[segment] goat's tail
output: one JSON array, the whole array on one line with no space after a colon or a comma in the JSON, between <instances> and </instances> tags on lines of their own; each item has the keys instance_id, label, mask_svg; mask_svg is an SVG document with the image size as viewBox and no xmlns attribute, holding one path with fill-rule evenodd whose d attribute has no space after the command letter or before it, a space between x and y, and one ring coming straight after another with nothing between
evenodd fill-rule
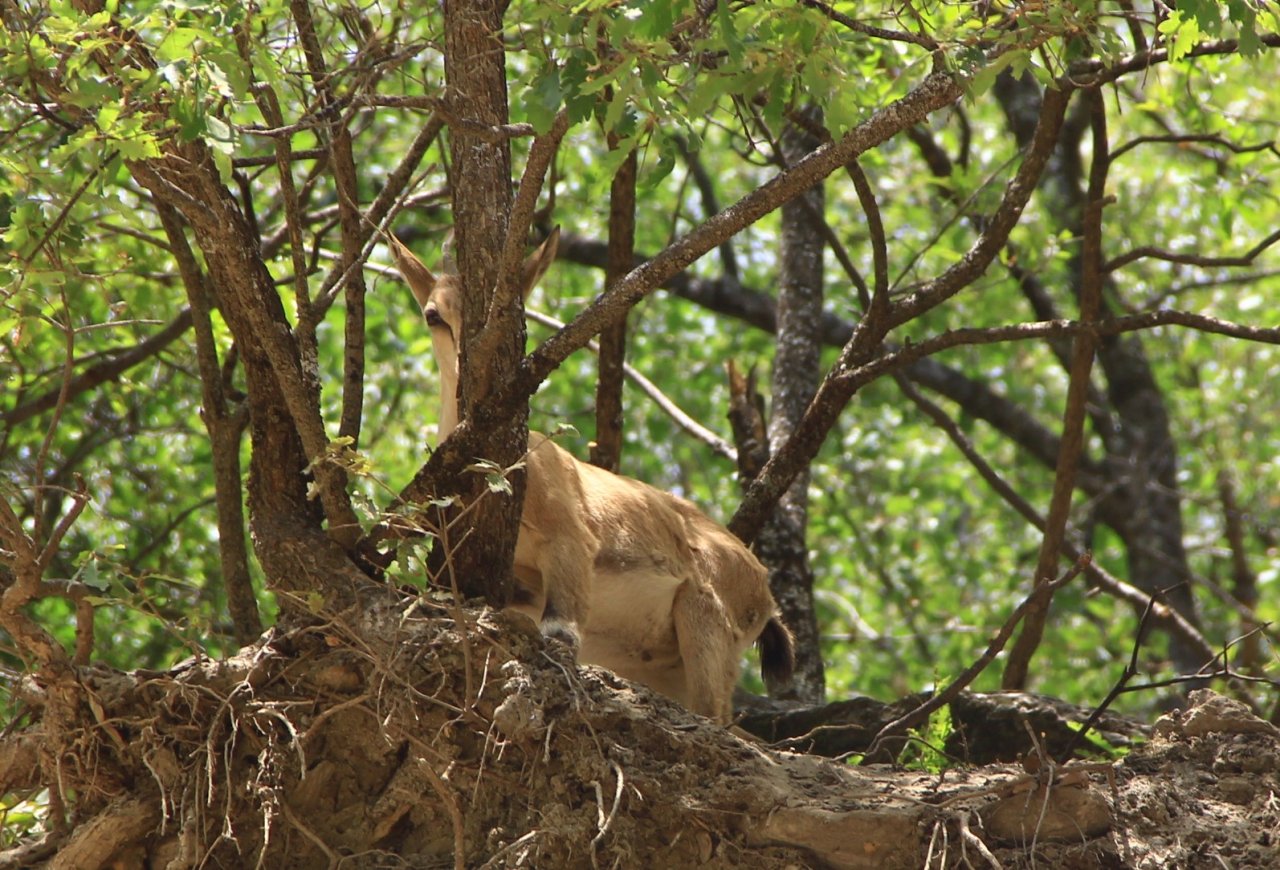
<instances>
[{"instance_id":1,"label":"goat's tail","mask_svg":"<svg viewBox=\"0 0 1280 870\"><path fill-rule=\"evenodd\" d=\"M771 688L788 684L792 678L795 662L794 638L791 632L777 616L773 616L768 621L756 642L760 655L761 669L766 685Z\"/></svg>"}]
</instances>

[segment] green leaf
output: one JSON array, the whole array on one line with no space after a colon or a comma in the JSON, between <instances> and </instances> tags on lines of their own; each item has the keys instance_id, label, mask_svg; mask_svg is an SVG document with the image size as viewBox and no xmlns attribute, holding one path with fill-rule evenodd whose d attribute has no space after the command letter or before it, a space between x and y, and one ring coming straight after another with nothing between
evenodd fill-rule
<instances>
[{"instance_id":1,"label":"green leaf","mask_svg":"<svg viewBox=\"0 0 1280 870\"><path fill-rule=\"evenodd\" d=\"M223 183L230 182L232 175L232 157L236 144L234 132L228 123L215 116L210 115L205 118L208 127L210 151Z\"/></svg>"},{"instance_id":2,"label":"green leaf","mask_svg":"<svg viewBox=\"0 0 1280 870\"><path fill-rule=\"evenodd\" d=\"M549 131L563 102L563 91L561 86L559 69L553 64L545 67L534 79L524 93L522 100L527 118L539 136Z\"/></svg>"},{"instance_id":3,"label":"green leaf","mask_svg":"<svg viewBox=\"0 0 1280 870\"><path fill-rule=\"evenodd\" d=\"M629 120L629 126L634 129L635 116L634 112L628 113L630 99L635 88L636 78L629 78L620 83L619 87L615 89L612 98L608 103L602 123L606 132L613 132L623 136L628 136L631 131L623 129L625 120Z\"/></svg>"},{"instance_id":4,"label":"green leaf","mask_svg":"<svg viewBox=\"0 0 1280 870\"><path fill-rule=\"evenodd\" d=\"M208 130L202 105L193 97L186 95L178 95L170 106L170 117L178 126L181 138L185 141L190 142L206 134Z\"/></svg>"},{"instance_id":5,"label":"green leaf","mask_svg":"<svg viewBox=\"0 0 1280 870\"><path fill-rule=\"evenodd\" d=\"M110 588L109 578L102 575L99 568L99 561L95 555L87 560L75 577L80 583L93 589L104 592Z\"/></svg>"},{"instance_id":6,"label":"green leaf","mask_svg":"<svg viewBox=\"0 0 1280 870\"><path fill-rule=\"evenodd\" d=\"M646 161L645 169L639 181L640 187L646 191L651 191L664 179L671 173L675 166L678 152L674 142L665 136L658 136L655 141L651 141L649 151L656 151L658 157L652 162Z\"/></svg>"},{"instance_id":7,"label":"green leaf","mask_svg":"<svg viewBox=\"0 0 1280 870\"><path fill-rule=\"evenodd\" d=\"M655 40L666 39L672 30L675 20L674 4L669 0L648 0L644 4L640 17L637 23L637 32L642 35Z\"/></svg>"},{"instance_id":8,"label":"green leaf","mask_svg":"<svg viewBox=\"0 0 1280 870\"><path fill-rule=\"evenodd\" d=\"M594 97L583 92L583 88L588 78L588 64L586 52L576 50L566 59L560 73L560 84L570 124L575 125L588 119L592 114L596 101Z\"/></svg>"},{"instance_id":9,"label":"green leaf","mask_svg":"<svg viewBox=\"0 0 1280 870\"><path fill-rule=\"evenodd\" d=\"M743 45L733 19L733 13L726 0L718 0L717 9L717 23L721 38L724 42L725 48L731 59L740 62L743 56Z\"/></svg>"},{"instance_id":10,"label":"green leaf","mask_svg":"<svg viewBox=\"0 0 1280 870\"><path fill-rule=\"evenodd\" d=\"M1177 5L1178 10L1190 18L1194 18L1198 30L1217 37L1222 30L1221 7L1219 0L1181 0ZM1227 0L1228 7L1238 4L1241 0Z\"/></svg>"},{"instance_id":11,"label":"green leaf","mask_svg":"<svg viewBox=\"0 0 1280 870\"><path fill-rule=\"evenodd\" d=\"M79 108L88 108L110 104L118 104L120 97L120 90L114 83L99 77L86 75L77 78L74 82L73 88L69 91L66 97L67 102Z\"/></svg>"},{"instance_id":12,"label":"green leaf","mask_svg":"<svg viewBox=\"0 0 1280 870\"><path fill-rule=\"evenodd\" d=\"M1158 25L1158 31L1166 36L1170 61L1176 61L1185 56L1195 45L1198 41L1200 36L1200 27L1196 20L1186 18L1180 8L1171 11L1168 17Z\"/></svg>"},{"instance_id":13,"label":"green leaf","mask_svg":"<svg viewBox=\"0 0 1280 870\"><path fill-rule=\"evenodd\" d=\"M194 53L192 49L193 44L205 35L201 30L193 28L179 27L170 31L155 49L155 56L162 64L182 59L191 59Z\"/></svg>"},{"instance_id":14,"label":"green leaf","mask_svg":"<svg viewBox=\"0 0 1280 870\"><path fill-rule=\"evenodd\" d=\"M826 123L833 136L837 138L841 137L856 125L861 116L861 109L854 94L844 89L839 89L826 108Z\"/></svg>"},{"instance_id":15,"label":"green leaf","mask_svg":"<svg viewBox=\"0 0 1280 870\"><path fill-rule=\"evenodd\" d=\"M100 131L107 135L110 135L120 116L122 108L119 104L109 104L101 106L96 115L95 121Z\"/></svg>"},{"instance_id":16,"label":"green leaf","mask_svg":"<svg viewBox=\"0 0 1280 870\"><path fill-rule=\"evenodd\" d=\"M214 147L211 151L212 158L219 173L220 181L224 184L228 184L232 180L233 172L233 164L230 152Z\"/></svg>"},{"instance_id":17,"label":"green leaf","mask_svg":"<svg viewBox=\"0 0 1280 870\"><path fill-rule=\"evenodd\" d=\"M132 138L116 140L114 144L121 157L126 160L141 160L159 157L161 152L158 142L153 136L143 134Z\"/></svg>"},{"instance_id":18,"label":"green leaf","mask_svg":"<svg viewBox=\"0 0 1280 870\"><path fill-rule=\"evenodd\" d=\"M1247 57L1259 55L1262 47L1262 43L1257 31L1257 12L1254 6L1247 0L1227 0L1228 15L1232 22L1237 25L1239 36L1239 49L1241 54Z\"/></svg>"},{"instance_id":19,"label":"green leaf","mask_svg":"<svg viewBox=\"0 0 1280 870\"><path fill-rule=\"evenodd\" d=\"M250 70L238 54L230 51L218 50L209 50L203 55L215 65L225 78L231 97L237 100L243 100L247 95L251 80Z\"/></svg>"},{"instance_id":20,"label":"green leaf","mask_svg":"<svg viewBox=\"0 0 1280 870\"><path fill-rule=\"evenodd\" d=\"M605 152L598 161L597 165L604 178L612 179L629 153L636 148L639 142L639 136L632 136L620 140L617 146Z\"/></svg>"},{"instance_id":21,"label":"green leaf","mask_svg":"<svg viewBox=\"0 0 1280 870\"><path fill-rule=\"evenodd\" d=\"M999 74L1017 62L1026 63L1029 52L1022 50L1012 50L1000 55L987 64L976 71L970 81L969 94L972 99L981 96L990 90Z\"/></svg>"}]
</instances>

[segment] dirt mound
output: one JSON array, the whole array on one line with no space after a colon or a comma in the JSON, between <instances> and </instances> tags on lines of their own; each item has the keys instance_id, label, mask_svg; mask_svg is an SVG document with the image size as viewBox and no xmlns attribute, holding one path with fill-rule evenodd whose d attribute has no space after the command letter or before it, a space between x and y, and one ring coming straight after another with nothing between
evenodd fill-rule
<instances>
[{"instance_id":1,"label":"dirt mound","mask_svg":"<svg viewBox=\"0 0 1280 870\"><path fill-rule=\"evenodd\" d=\"M725 867L1263 867L1280 866L1277 734L1241 705L1209 692L1194 693L1188 710L1159 720L1153 738L1117 762L986 766L928 774L773 750L728 732L598 668L575 669L565 648L546 644L522 618L471 610L426 611L420 603L365 612L356 625L327 624L278 635L226 662L196 661L164 674L82 671L84 725L57 732L45 721L3 740L3 792L38 788L42 763L55 758L75 811L67 828L32 837L0 854L0 866L155 867ZM30 691L35 707L50 686Z\"/></svg>"}]
</instances>

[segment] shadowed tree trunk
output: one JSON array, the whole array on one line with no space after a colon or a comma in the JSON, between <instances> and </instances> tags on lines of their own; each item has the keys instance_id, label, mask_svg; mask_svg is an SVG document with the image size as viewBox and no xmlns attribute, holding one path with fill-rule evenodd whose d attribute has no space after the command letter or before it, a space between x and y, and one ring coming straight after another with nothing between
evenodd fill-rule
<instances>
[{"instance_id":1,"label":"shadowed tree trunk","mask_svg":"<svg viewBox=\"0 0 1280 870\"><path fill-rule=\"evenodd\" d=\"M358 532L340 469L318 460L328 448L318 410L319 381L301 363L297 344L272 278L261 259L253 230L221 181L207 149L197 142L171 157L131 165L132 174L159 199L182 212L207 258L209 286L237 345L246 380L251 443L248 500L255 551L269 583L281 596L282 609L304 610L298 597L310 593L323 594L327 604L338 609L354 604L366 579L353 565L345 546ZM314 474L320 499L309 498L308 479Z\"/></svg>"},{"instance_id":2,"label":"shadowed tree trunk","mask_svg":"<svg viewBox=\"0 0 1280 870\"><path fill-rule=\"evenodd\" d=\"M445 5L445 68L449 103L457 114L471 123L451 127L450 148L454 166L451 182L457 267L464 286L464 334L461 341L460 418L465 421L496 387L509 380L524 353L525 331L522 317L501 317L505 333L485 342L493 352L490 358L476 360L471 353L490 325L486 321L500 275L502 244L507 237L512 198L509 140L476 133L471 124L495 127L508 122L508 103L501 29L507 3L502 0L449 0ZM518 471L508 476L515 497L488 494L484 475L469 474L453 482L466 501L482 499L469 514L465 528L483 528L484 534L467 535L463 528L450 537L456 543L451 558L452 570L464 583L482 586L470 589L499 607L508 602L514 582L511 574L523 492L524 474ZM506 468L516 463L527 448L527 403L510 424L488 431L478 447L477 454Z\"/></svg>"},{"instance_id":3,"label":"shadowed tree trunk","mask_svg":"<svg viewBox=\"0 0 1280 870\"><path fill-rule=\"evenodd\" d=\"M194 328L194 335L203 397L201 416L209 435L215 490L219 548L223 584L236 639L240 644L247 644L262 633L262 624L250 577L249 557L245 535L240 448L248 414L242 406L232 406L226 394L210 316L210 302L207 283L187 242L181 217L170 205L159 205L158 212L187 291Z\"/></svg>"},{"instance_id":4,"label":"shadowed tree trunk","mask_svg":"<svg viewBox=\"0 0 1280 870\"><path fill-rule=\"evenodd\" d=\"M777 338L772 374L772 405L768 423L769 451L775 451L790 438L813 397L819 380L820 327L823 299L823 185L818 186L781 206L781 245L777 313ZM813 594L814 576L808 559L807 526L809 471L805 468L786 491L756 541L756 553L770 569L770 585L784 619L796 638L797 662L791 688L779 692L770 686L771 694L821 704L825 695L825 678ZM793 125L788 127L782 138L783 160L790 166L821 143Z\"/></svg>"},{"instance_id":5,"label":"shadowed tree trunk","mask_svg":"<svg viewBox=\"0 0 1280 870\"><path fill-rule=\"evenodd\" d=\"M614 472L619 470L623 438L623 372L626 354L627 319L624 315L600 333L598 361L598 381L596 393L596 438L590 450L590 459L593 464ZM634 149L623 161L612 181L610 199L608 261L605 278L606 288L631 270L634 258L635 205L637 162ZM617 137L610 136L610 148L618 147Z\"/></svg>"}]
</instances>

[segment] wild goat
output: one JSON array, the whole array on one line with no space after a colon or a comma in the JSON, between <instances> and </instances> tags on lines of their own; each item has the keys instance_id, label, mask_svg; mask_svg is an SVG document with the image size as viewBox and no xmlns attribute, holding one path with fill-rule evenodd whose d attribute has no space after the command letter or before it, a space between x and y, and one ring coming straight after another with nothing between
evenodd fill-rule
<instances>
[{"instance_id":1,"label":"wild goat","mask_svg":"<svg viewBox=\"0 0 1280 870\"><path fill-rule=\"evenodd\" d=\"M515 553L516 599L512 606L538 622L544 633L577 644L579 661L604 666L623 677L640 682L721 723L729 722L741 655L754 640L760 645L762 669L772 678L787 680L793 665L792 636L777 617L765 569L741 541L686 500L578 460L544 435L530 432L525 499ZM430 331L441 378L440 441L458 425L459 340L462 334L462 284L455 274L434 275L410 252L391 236L396 263L417 300ZM556 256L558 229L524 263L520 278L526 298Z\"/></svg>"}]
</instances>

